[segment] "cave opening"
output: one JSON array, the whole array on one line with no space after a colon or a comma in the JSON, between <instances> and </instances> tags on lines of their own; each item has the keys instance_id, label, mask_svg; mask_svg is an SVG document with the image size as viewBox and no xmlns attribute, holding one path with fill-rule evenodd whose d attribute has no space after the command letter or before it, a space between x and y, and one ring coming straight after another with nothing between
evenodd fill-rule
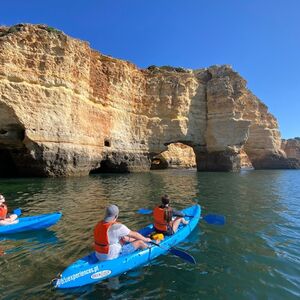
<instances>
[{"instance_id":1,"label":"cave opening","mask_svg":"<svg viewBox=\"0 0 300 300\"><path fill-rule=\"evenodd\" d=\"M168 149L154 156L151 161L151 170L155 170L172 168L174 169L185 168L187 169L192 168L196 168L196 158L194 150L191 146L184 143L179 142L176 142L168 144Z\"/></svg>"},{"instance_id":2,"label":"cave opening","mask_svg":"<svg viewBox=\"0 0 300 300\"><path fill-rule=\"evenodd\" d=\"M0 178L4 178L15 177L19 176L19 174L15 163L12 157L11 152L10 150L6 149L0 149Z\"/></svg>"},{"instance_id":3,"label":"cave opening","mask_svg":"<svg viewBox=\"0 0 300 300\"><path fill-rule=\"evenodd\" d=\"M95 168L90 171L90 174L112 173L129 173L128 167L127 163L123 162L118 163L111 160L107 158L107 159L102 160L100 163L100 167Z\"/></svg>"}]
</instances>

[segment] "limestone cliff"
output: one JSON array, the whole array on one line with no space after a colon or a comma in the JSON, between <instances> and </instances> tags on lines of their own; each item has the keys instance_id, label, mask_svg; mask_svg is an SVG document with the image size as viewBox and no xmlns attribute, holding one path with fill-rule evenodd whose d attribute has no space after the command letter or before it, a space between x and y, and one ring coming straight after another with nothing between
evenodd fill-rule
<instances>
[{"instance_id":1,"label":"limestone cliff","mask_svg":"<svg viewBox=\"0 0 300 300\"><path fill-rule=\"evenodd\" d=\"M255 168L286 168L292 166L280 147L281 142L276 119L268 112L267 107L247 89L245 80L228 66L215 66L205 69L195 70L167 67L150 67L145 70L141 70L131 63L109 57L91 49L87 43L72 38L59 31L44 25L20 24L12 27L0 27L0 175L6 175L10 172L20 175L53 176L85 175L92 171L108 171L123 172L149 170L151 163L151 159L166 149L169 144L179 142L189 145L194 149L198 170L238 170L241 165L241 150L245 150Z\"/></svg>"},{"instance_id":2,"label":"limestone cliff","mask_svg":"<svg viewBox=\"0 0 300 300\"><path fill-rule=\"evenodd\" d=\"M282 150L285 152L287 157L292 160L295 160L299 168L300 166L300 138L298 137L297 137L293 139L286 139L288 140L283 139L281 145Z\"/></svg>"}]
</instances>

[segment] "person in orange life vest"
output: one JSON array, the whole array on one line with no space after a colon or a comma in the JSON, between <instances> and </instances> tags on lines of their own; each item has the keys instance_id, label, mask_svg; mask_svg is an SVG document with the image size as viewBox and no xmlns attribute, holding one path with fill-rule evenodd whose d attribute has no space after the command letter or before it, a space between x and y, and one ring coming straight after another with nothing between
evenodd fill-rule
<instances>
[{"instance_id":1,"label":"person in orange life vest","mask_svg":"<svg viewBox=\"0 0 300 300\"><path fill-rule=\"evenodd\" d=\"M165 234L166 235L171 235L175 233L181 223L185 225L187 225L189 222L184 219L184 215L182 212L172 209L169 205L170 200L169 199L168 195L164 195L161 199L162 203L160 206L155 207L153 211L154 223L154 227L156 231L156 232Z\"/></svg>"},{"instance_id":2,"label":"person in orange life vest","mask_svg":"<svg viewBox=\"0 0 300 300\"><path fill-rule=\"evenodd\" d=\"M136 231L132 231L126 226L122 224L117 222L119 211L118 207L115 205L109 205L106 209L105 216L103 220L98 223L95 227L94 232L94 246L96 257L101 261L114 259L121 255L123 255L131 253L138 249L144 249L148 247L147 242L151 242L151 239L143 236Z\"/></svg>"},{"instance_id":3,"label":"person in orange life vest","mask_svg":"<svg viewBox=\"0 0 300 300\"><path fill-rule=\"evenodd\" d=\"M6 205L5 203L4 205L5 200L4 196L0 194L0 225L5 225L18 223L18 219L17 221L18 216L15 214L8 214L8 209Z\"/></svg>"}]
</instances>

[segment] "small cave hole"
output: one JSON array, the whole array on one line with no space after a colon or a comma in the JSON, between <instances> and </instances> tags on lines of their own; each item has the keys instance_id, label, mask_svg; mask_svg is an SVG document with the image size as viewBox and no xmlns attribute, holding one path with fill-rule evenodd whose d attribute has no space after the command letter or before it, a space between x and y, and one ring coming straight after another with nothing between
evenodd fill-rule
<instances>
[{"instance_id":1,"label":"small cave hole","mask_svg":"<svg viewBox=\"0 0 300 300\"><path fill-rule=\"evenodd\" d=\"M111 147L111 143L110 140L106 139L104 141L104 146L107 147Z\"/></svg>"}]
</instances>

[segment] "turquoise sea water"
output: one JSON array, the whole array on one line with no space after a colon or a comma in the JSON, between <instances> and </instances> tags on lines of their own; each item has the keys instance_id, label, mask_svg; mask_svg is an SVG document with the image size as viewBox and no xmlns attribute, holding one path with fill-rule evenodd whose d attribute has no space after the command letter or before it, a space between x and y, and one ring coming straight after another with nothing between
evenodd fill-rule
<instances>
[{"instance_id":1,"label":"turquoise sea water","mask_svg":"<svg viewBox=\"0 0 300 300\"><path fill-rule=\"evenodd\" d=\"M21 207L26 216L60 210L64 215L60 222L48 230L23 234L0 237L0 248L5 254L0 257L0 299L167 299L249 299L300 299L300 171L292 170L256 171L243 171L239 173L198 173L193 170L168 170L137 174L104 174L81 178L59 179L0 179L0 193L4 193L10 208ZM181 249L186 250L196 258L197 264L193 267L172 256L167 255L157 258L151 265L138 268L115 279L81 289L65 292L54 290L50 283L52 278L70 264L91 251L93 227L102 216L105 206L110 203L116 203L121 209L120 220L133 230L138 229L151 221L151 217L135 214L138 208L152 208L164 193L169 194L175 207L179 209L197 202L203 206L203 213L215 213L225 215L227 219L226 225L221 227L211 225L201 222L185 243L178 245Z\"/></svg>"}]
</instances>

